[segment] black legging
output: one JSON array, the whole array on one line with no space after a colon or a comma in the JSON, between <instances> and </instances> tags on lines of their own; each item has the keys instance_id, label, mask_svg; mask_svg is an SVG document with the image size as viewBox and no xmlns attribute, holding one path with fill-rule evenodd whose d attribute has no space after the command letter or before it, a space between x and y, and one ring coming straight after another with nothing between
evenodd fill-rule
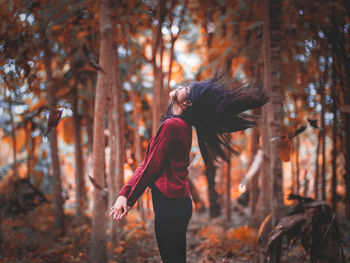
<instances>
[{"instance_id":1,"label":"black legging","mask_svg":"<svg viewBox=\"0 0 350 263\"><path fill-rule=\"evenodd\" d=\"M155 218L154 222L155 234L160 254L163 262L166 263L186 263L186 232L189 221L192 215L192 201L190 197L178 199L179 198L167 198L161 193L157 187L153 186L152 189L152 199Z\"/></svg>"}]
</instances>

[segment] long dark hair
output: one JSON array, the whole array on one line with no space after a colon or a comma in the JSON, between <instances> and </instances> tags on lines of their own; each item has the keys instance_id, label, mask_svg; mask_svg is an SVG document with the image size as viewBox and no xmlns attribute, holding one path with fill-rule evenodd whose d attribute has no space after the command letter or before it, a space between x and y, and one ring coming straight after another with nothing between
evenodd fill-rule
<instances>
[{"instance_id":1,"label":"long dark hair","mask_svg":"<svg viewBox=\"0 0 350 263\"><path fill-rule=\"evenodd\" d=\"M224 76L215 75L211 80L199 82L193 82L189 84L191 89L187 99L192 101L192 106L185 109L180 117L186 121L191 125L195 126L197 134L199 147L204 161L208 168L214 168L214 162L219 157L226 161L230 158L231 154L238 154L232 147L229 140L223 135L226 133L241 131L256 125L256 116L248 114L242 113L247 110L257 108L262 106L270 100L265 89L263 89L261 84L245 83L234 78L228 78ZM167 114L163 115L163 120L173 116L171 111L175 98L170 105Z\"/></svg>"}]
</instances>

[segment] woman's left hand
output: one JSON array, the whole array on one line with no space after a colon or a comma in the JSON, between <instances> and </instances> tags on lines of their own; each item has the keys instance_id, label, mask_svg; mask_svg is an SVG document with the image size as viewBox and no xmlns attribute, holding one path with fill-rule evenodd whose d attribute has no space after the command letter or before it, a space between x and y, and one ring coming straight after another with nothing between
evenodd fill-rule
<instances>
[{"instance_id":1,"label":"woman's left hand","mask_svg":"<svg viewBox=\"0 0 350 263\"><path fill-rule=\"evenodd\" d=\"M126 216L131 207L127 205L127 198L124 196L119 196L116 201L115 203L110 210L110 216L112 216L114 220L120 220Z\"/></svg>"}]
</instances>

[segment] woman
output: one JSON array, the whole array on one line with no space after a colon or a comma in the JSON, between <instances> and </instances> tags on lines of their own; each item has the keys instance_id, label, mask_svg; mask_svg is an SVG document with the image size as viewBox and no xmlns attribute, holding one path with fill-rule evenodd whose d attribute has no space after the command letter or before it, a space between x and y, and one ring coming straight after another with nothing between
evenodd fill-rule
<instances>
[{"instance_id":1,"label":"woman","mask_svg":"<svg viewBox=\"0 0 350 263\"><path fill-rule=\"evenodd\" d=\"M234 79L216 76L208 81L194 82L186 86L182 86L169 93L171 101L167 113L162 119L162 123L155 136L150 139L144 160L118 194L118 197L110 212L114 219L120 220L125 217L130 209L148 186L151 188L155 218L154 222L155 234L159 250L163 262L186 262L186 232L188 223L192 215L192 202L187 178L192 137L191 125L196 128L198 142L203 159L207 167L213 167L218 156L227 161L231 154L235 152L223 134L246 129L255 125L253 116L241 113L244 111L262 106L268 101L267 92L260 87L250 84L244 84Z\"/></svg>"}]
</instances>

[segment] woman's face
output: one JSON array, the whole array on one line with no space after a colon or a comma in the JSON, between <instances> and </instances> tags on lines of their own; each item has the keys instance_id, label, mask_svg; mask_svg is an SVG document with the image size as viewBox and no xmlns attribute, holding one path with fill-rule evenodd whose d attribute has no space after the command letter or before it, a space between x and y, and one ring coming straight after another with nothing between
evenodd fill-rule
<instances>
[{"instance_id":1,"label":"woman's face","mask_svg":"<svg viewBox=\"0 0 350 263\"><path fill-rule=\"evenodd\" d=\"M181 105L185 102L188 95L190 91L190 87L188 86L179 86L178 88L170 92L169 95L170 99L175 101L177 104Z\"/></svg>"},{"instance_id":2,"label":"woman's face","mask_svg":"<svg viewBox=\"0 0 350 263\"><path fill-rule=\"evenodd\" d=\"M189 101L189 96L191 88L190 86L179 86L179 87L169 93L169 96L171 100L168 110L168 112L171 112L172 114L181 115L186 108L191 106L192 104L190 100Z\"/></svg>"}]
</instances>

